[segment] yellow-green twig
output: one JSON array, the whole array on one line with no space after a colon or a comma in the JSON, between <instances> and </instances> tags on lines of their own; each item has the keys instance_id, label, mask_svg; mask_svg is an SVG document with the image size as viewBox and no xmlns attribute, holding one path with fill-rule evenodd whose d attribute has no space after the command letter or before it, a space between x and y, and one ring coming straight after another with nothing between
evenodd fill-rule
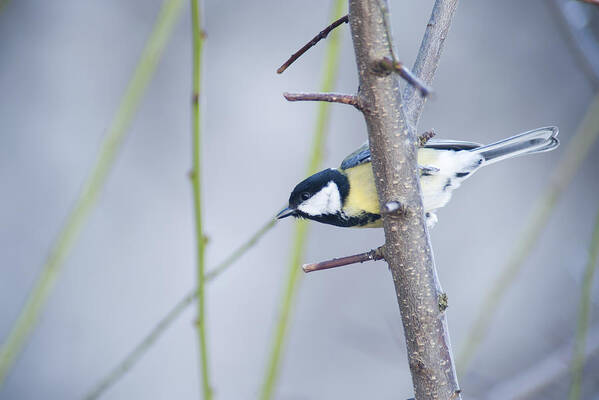
<instances>
[{"instance_id":1,"label":"yellow-green twig","mask_svg":"<svg viewBox=\"0 0 599 400\"><path fill-rule=\"evenodd\" d=\"M306 221L297 221L293 238L293 246L289 263L289 269L279 320L275 329L274 336L260 396L261 400L268 400L272 398L279 371L279 367L289 322L301 274L301 265L303 257L308 230L308 225ZM310 158L307 170L308 176L316 173L321 163L323 156L323 147L326 136L330 103L320 102L318 106L318 110ZM334 89L339 62L340 46L340 33L334 30L328 40L321 91L330 92ZM346 13L345 11L347 2L343 0L334 0L332 20L337 20Z\"/></svg>"},{"instance_id":2,"label":"yellow-green twig","mask_svg":"<svg viewBox=\"0 0 599 400\"><path fill-rule=\"evenodd\" d=\"M599 211L596 219L591 242L588 262L583 277L576 336L574 350L571 365L572 379L569 396L569 400L577 400L581 398L583 372L585 361L585 349L590 317L591 296L593 281L593 277L596 269L599 250Z\"/></svg>"},{"instance_id":3,"label":"yellow-green twig","mask_svg":"<svg viewBox=\"0 0 599 400\"><path fill-rule=\"evenodd\" d=\"M47 258L44 266L15 324L0 351L0 386L31 332L53 287L66 258L70 251L96 201L114 161L124 137L162 53L181 9L182 0L165 0L141 56L138 64L104 139L93 168L71 212L68 216Z\"/></svg>"},{"instance_id":4,"label":"yellow-green twig","mask_svg":"<svg viewBox=\"0 0 599 400\"><path fill-rule=\"evenodd\" d=\"M517 237L515 247L497 279L493 284L481 306L475 321L466 338L463 348L458 357L457 363L460 375L466 372L470 362L488 331L491 322L496 310L507 290L515 280L545 227L560 196L572 179L581 164L586 158L597 139L599 135L599 93L590 105L576 135L572 138L563 158L560 162L552 176L552 181L539 197L531 215L521 235Z\"/></svg>"},{"instance_id":5,"label":"yellow-green twig","mask_svg":"<svg viewBox=\"0 0 599 400\"><path fill-rule=\"evenodd\" d=\"M193 76L192 113L192 125L193 167L191 176L192 180L194 209L195 215L197 271L197 317L196 324L198 335L202 390L204 400L212 400L212 390L210 382L208 349L206 339L205 271L205 246L206 242L203 228L202 215L201 170L201 141L200 98L202 52L204 37L202 29L202 6L199 0L191 0L192 27L193 63L192 72Z\"/></svg>"},{"instance_id":6,"label":"yellow-green twig","mask_svg":"<svg viewBox=\"0 0 599 400\"><path fill-rule=\"evenodd\" d=\"M10 3L10 0L0 0L0 12L4 10L3 9Z\"/></svg>"},{"instance_id":7,"label":"yellow-green twig","mask_svg":"<svg viewBox=\"0 0 599 400\"><path fill-rule=\"evenodd\" d=\"M127 355L124 359L115 366L85 397L86 400L93 400L98 398L108 389L124 376L141 358L145 354L164 332L196 298L198 292L197 289L189 292L181 299L174 306L152 329ZM270 219L268 222L252 235L249 239L233 252L217 266L205 275L205 282L208 283L225 271L236 261L258 242L258 240L274 227L277 219Z\"/></svg>"}]
</instances>

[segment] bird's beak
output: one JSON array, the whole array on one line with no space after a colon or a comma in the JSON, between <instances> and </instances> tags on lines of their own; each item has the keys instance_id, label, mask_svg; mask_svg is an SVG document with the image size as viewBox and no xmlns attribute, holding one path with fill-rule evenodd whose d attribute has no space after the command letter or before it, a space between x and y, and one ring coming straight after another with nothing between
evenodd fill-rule
<instances>
[{"instance_id":1,"label":"bird's beak","mask_svg":"<svg viewBox=\"0 0 599 400\"><path fill-rule=\"evenodd\" d=\"M279 212L276 217L278 218L276 219L280 219L291 216L295 214L295 210L291 208L287 207Z\"/></svg>"}]
</instances>

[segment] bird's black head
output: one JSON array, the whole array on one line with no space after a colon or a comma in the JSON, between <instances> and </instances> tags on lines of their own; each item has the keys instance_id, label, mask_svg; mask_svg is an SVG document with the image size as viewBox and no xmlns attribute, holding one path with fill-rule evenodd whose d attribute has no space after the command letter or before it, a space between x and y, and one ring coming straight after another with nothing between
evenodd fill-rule
<instances>
[{"instance_id":1,"label":"bird's black head","mask_svg":"<svg viewBox=\"0 0 599 400\"><path fill-rule=\"evenodd\" d=\"M342 173L335 169L326 169L309 177L297 185L292 192L289 199L289 207L285 209L278 214L278 219L293 215L293 216L313 219L317 219L324 215L333 215L341 212L343 204L349 192L349 182L346 176Z\"/></svg>"}]
</instances>

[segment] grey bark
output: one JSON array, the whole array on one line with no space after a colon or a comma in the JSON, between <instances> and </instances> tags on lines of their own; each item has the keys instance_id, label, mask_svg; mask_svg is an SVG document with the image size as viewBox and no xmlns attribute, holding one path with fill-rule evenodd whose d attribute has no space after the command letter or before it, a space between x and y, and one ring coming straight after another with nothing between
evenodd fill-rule
<instances>
[{"instance_id":1,"label":"grey bark","mask_svg":"<svg viewBox=\"0 0 599 400\"><path fill-rule=\"evenodd\" d=\"M454 15L457 7L458 0L436 0L428 23L425 32L414 67L412 68L412 72L422 80L425 84L430 86L435 75L438 66L441 53L443 51L446 38ZM404 109L413 128L417 126L426 100L420 96L418 96L414 87L408 85L404 91Z\"/></svg>"},{"instance_id":2,"label":"grey bark","mask_svg":"<svg viewBox=\"0 0 599 400\"><path fill-rule=\"evenodd\" d=\"M429 238L424 218L416 154L418 139L413 124L409 123L404 112L398 74L387 73L379 67L379 62L385 57L392 58L392 40L386 13L388 6L386 0L349 0L349 19L359 75L358 101L366 121L372 156L372 162L381 209L389 202L396 201L402 204L401 212L384 216L385 243L384 253L393 277L406 338L409 362L416 399L460 399L459 390L450 345L445 315L439 306L440 286L438 282ZM432 79L443 43L436 43L435 38L445 37L446 28L440 36L437 31L441 24L428 26L423 45L424 51L419 57L417 73L423 73L429 84ZM455 7L455 1L436 1L433 17L439 19L443 13L444 23L448 26ZM418 100L411 100L416 93L408 94L408 105L413 105L412 116L418 116L423 104ZM453 11L446 16L448 6Z\"/></svg>"}]
</instances>

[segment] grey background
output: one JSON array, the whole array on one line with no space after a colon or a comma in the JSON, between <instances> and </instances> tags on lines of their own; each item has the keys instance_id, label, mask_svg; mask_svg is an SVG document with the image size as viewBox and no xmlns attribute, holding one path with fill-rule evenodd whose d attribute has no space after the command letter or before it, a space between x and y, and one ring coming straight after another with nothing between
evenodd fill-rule
<instances>
[{"instance_id":1,"label":"grey background","mask_svg":"<svg viewBox=\"0 0 599 400\"><path fill-rule=\"evenodd\" d=\"M73 399L82 397L196 282L191 196L187 173L190 168L190 18L187 8L180 19L101 197L66 264L34 334L0 392L0 399ZM0 337L6 337L94 160L100 141L119 101L161 4L158 0L46 1L11 1L0 14ZM545 1L513 1L460 3L434 85L438 97L427 105L420 129L434 128L440 137L488 142L540 126L558 124L563 145L552 153L516 159L481 171L457 192L448 207L441 211L432 238L441 280L450 299L449 320L454 350L460 349L480 302L505 261L541 190L546 186L593 93ZM209 267L220 261L284 204L292 187L303 177L315 116L315 104L289 104L282 98L282 91L316 91L319 86L324 45L319 45L281 76L273 73L282 61L329 22L330 2L306 1L207 2L204 100L204 191ZM412 392L395 292L385 264L375 263L314 274L303 278L277 390L277 399L393 399L410 397ZM509 379L570 339L574 332L580 281L597 206L598 187L596 146L560 203L520 277L502 303L469 375L460 379L464 392L480 396L489 385ZM255 398L259 390L286 273L293 222L285 220L231 270L217 279L208 289L208 332L213 381L218 399ZM193 328L194 310L189 309L126 377L108 392L105 399L183 399L199 397L196 333ZM312 223L306 261L314 261L370 249L382 243L381 230L346 230ZM413 0L392 3L393 28L400 59L412 64L433 3ZM365 139L364 119L351 107L333 105L325 165L334 166ZM353 92L358 82L348 28L344 26L338 92Z\"/></svg>"}]
</instances>

